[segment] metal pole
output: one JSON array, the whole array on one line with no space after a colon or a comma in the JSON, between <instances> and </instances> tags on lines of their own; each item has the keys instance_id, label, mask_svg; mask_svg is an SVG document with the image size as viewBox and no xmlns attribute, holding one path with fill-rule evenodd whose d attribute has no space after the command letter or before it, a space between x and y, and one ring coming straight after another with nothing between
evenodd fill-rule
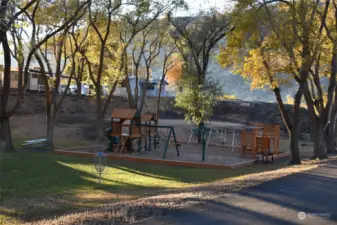
<instances>
[{"instance_id":1,"label":"metal pole","mask_svg":"<svg viewBox=\"0 0 337 225\"><path fill-rule=\"evenodd\" d=\"M206 147L205 138L205 128L203 128L202 135L202 144L203 150L202 157L202 161L205 161L205 152L206 150L205 145Z\"/></svg>"},{"instance_id":2,"label":"metal pole","mask_svg":"<svg viewBox=\"0 0 337 225\"><path fill-rule=\"evenodd\" d=\"M167 150L169 144L171 133L171 129L170 129L167 141L166 140L166 144L163 155L163 159L165 159Z\"/></svg>"},{"instance_id":3,"label":"metal pole","mask_svg":"<svg viewBox=\"0 0 337 225\"><path fill-rule=\"evenodd\" d=\"M171 128L173 133L174 140L176 148L177 154L177 156L181 156L180 155L178 147L178 144L176 138L175 132L173 128Z\"/></svg>"}]
</instances>

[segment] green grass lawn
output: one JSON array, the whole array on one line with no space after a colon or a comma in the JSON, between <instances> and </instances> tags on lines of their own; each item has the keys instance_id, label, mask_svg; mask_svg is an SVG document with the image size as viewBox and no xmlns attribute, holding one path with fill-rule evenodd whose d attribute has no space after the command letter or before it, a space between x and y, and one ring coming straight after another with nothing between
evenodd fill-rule
<instances>
[{"instance_id":1,"label":"green grass lawn","mask_svg":"<svg viewBox=\"0 0 337 225\"><path fill-rule=\"evenodd\" d=\"M94 160L90 158L60 155L49 152L28 151L22 150L12 153L0 154L0 175L1 179L0 194L0 213L3 212L3 218L10 218L34 220L73 210L97 206L108 203L151 195L167 190L189 187L195 185L217 181L252 173L276 169L280 167L276 165L255 165L234 170L219 170L177 167L121 161L108 161L107 166L102 176L102 183L98 184L98 175L94 168Z\"/></svg>"}]
</instances>

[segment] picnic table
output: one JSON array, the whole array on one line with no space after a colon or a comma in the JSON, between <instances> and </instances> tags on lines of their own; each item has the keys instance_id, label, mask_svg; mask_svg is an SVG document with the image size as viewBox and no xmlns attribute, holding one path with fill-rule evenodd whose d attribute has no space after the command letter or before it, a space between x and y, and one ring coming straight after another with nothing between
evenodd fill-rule
<instances>
[{"instance_id":1,"label":"picnic table","mask_svg":"<svg viewBox=\"0 0 337 225\"><path fill-rule=\"evenodd\" d=\"M224 147L228 147L228 145L226 145L227 139L227 133L232 133L232 139L230 147L231 147L233 153L234 152L235 146L237 143L238 145L237 134L239 133L243 130L252 130L257 129L259 130L259 134L263 129L263 127L259 126L249 125L245 125L243 126L236 126L238 127L230 126L225 127L221 126L215 126L211 127L211 129L217 131L218 135L220 133L221 140L223 140L224 146Z\"/></svg>"},{"instance_id":2,"label":"picnic table","mask_svg":"<svg viewBox=\"0 0 337 225\"><path fill-rule=\"evenodd\" d=\"M24 142L25 143L21 145L24 147L30 147L34 146L43 147L47 146L47 139L43 138L44 139L28 140Z\"/></svg>"}]
</instances>

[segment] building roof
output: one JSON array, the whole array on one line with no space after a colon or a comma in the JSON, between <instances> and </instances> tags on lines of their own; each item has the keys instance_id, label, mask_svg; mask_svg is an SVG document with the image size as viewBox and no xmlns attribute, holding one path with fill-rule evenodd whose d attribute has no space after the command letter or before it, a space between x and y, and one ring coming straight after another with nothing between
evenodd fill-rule
<instances>
[{"instance_id":1,"label":"building roof","mask_svg":"<svg viewBox=\"0 0 337 225\"><path fill-rule=\"evenodd\" d=\"M38 73L40 73L40 69L36 68L32 69L29 69L29 72ZM65 75L61 75L62 78L70 78L70 76ZM47 71L46 70L46 75L50 77L50 73Z\"/></svg>"}]
</instances>

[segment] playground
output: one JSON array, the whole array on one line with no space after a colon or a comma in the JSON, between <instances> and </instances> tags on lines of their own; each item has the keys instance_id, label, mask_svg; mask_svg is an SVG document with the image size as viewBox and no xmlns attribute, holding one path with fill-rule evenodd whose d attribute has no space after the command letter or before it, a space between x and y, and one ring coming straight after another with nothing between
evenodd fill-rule
<instances>
[{"instance_id":1,"label":"playground","mask_svg":"<svg viewBox=\"0 0 337 225\"><path fill-rule=\"evenodd\" d=\"M91 157L99 152L105 152L108 158L113 159L159 164L208 168L232 169L253 164L255 162L265 160L272 162L274 158L288 156L287 145L287 141L280 139L279 131L271 130L272 135L266 136L261 134L267 129L262 126L230 123L212 122L206 124L204 128L200 129L196 129L193 125L180 120L167 120L159 121L159 124L155 124L153 115L140 115L135 109L115 109L112 113L111 124L111 128L106 131L107 141L105 145L93 146L82 148L60 149L55 152L61 154L86 156ZM260 149L254 139L258 140L259 133L265 142L261 143ZM246 155L245 150L246 146L251 152ZM254 130L251 132L246 132L247 129ZM256 136L248 136L256 132ZM198 136L202 138L198 144ZM267 149L269 154L264 154ZM251 138L247 143L247 139Z\"/></svg>"},{"instance_id":2,"label":"playground","mask_svg":"<svg viewBox=\"0 0 337 225\"><path fill-rule=\"evenodd\" d=\"M197 144L197 133L193 131L194 125L182 120L175 120L161 119L158 124L158 135L155 143L153 136L142 139L139 147L138 138L132 141L133 151L129 151L126 141L124 148L116 150L115 145L112 152L109 148L111 141L107 138L104 143L98 145L92 142L73 139L77 133L72 130L81 128L81 124L71 124L58 127L57 132L58 137L56 145L57 150L52 152L41 149L34 149L26 150L20 149L27 138L15 139L15 145L18 150L14 153L2 155L2 165L0 173L7 174L2 178L6 181L2 186L0 212L0 224L21 224L25 222L32 222L61 215L87 210L107 204L113 204L160 194L173 192L181 192L189 188L196 188L200 185L211 185L215 182L229 183L233 178L239 178L243 176L255 176L261 172L278 170L284 166L277 163L255 164L252 155L241 156L240 135L242 130L247 125L241 124L211 121L204 125L210 128L205 134L205 152L202 143ZM96 170L96 165L95 157L97 152L103 152L106 158L104 171L100 176ZM279 156L288 150L287 140L280 139ZM22 126L17 126L15 130L16 135L28 132ZM26 123L32 121L35 127L41 126L38 118L30 120L25 119ZM149 131L152 125L141 121L142 126L145 131ZM124 128L124 134L130 124L126 122ZM107 127L111 124L111 120L106 120ZM174 141L172 127L176 137ZM36 133L37 138L42 136ZM23 123L18 119L17 123ZM84 130L89 131L84 126ZM40 130L35 128L35 132ZM177 146L179 153L178 157Z\"/></svg>"}]
</instances>

